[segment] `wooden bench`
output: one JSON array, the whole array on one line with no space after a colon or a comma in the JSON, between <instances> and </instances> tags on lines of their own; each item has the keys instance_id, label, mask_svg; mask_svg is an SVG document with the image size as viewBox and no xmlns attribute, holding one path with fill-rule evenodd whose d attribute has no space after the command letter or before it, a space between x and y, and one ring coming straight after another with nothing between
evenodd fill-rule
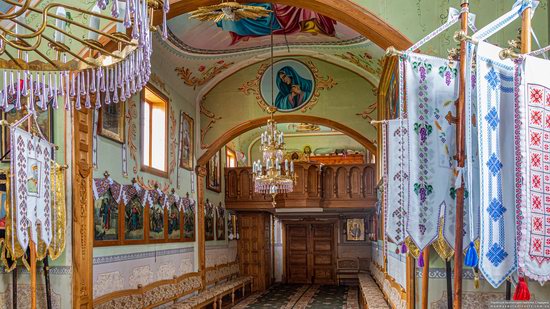
<instances>
[{"instance_id":1,"label":"wooden bench","mask_svg":"<svg viewBox=\"0 0 550 309\"><path fill-rule=\"evenodd\" d=\"M154 308L158 306L172 302L201 290L202 289L200 273L187 273L177 278L158 281L143 287L140 284L137 289L132 289L113 292L94 299L93 308L102 309L117 309L121 308L128 309L143 309Z\"/></svg>"},{"instance_id":2,"label":"wooden bench","mask_svg":"<svg viewBox=\"0 0 550 309\"><path fill-rule=\"evenodd\" d=\"M358 277L359 269L359 260L356 258L341 258L337 260L337 282L339 286L342 280L349 279L356 281Z\"/></svg>"},{"instance_id":3,"label":"wooden bench","mask_svg":"<svg viewBox=\"0 0 550 309\"><path fill-rule=\"evenodd\" d=\"M225 297L231 296L231 305L235 304L235 292L240 290L243 298L246 293L246 287L249 286L249 293L252 289L253 278L250 276L240 276L239 264L236 262L224 264L207 268L205 276L207 286L205 290L198 294L175 304L169 307L175 309L200 308L210 305L212 305L214 309L223 307Z\"/></svg>"},{"instance_id":4,"label":"wooden bench","mask_svg":"<svg viewBox=\"0 0 550 309\"><path fill-rule=\"evenodd\" d=\"M389 309L390 307L386 301L382 292L379 287L370 274L366 273L359 273L358 276L360 288L360 304L361 308L376 309Z\"/></svg>"}]
</instances>

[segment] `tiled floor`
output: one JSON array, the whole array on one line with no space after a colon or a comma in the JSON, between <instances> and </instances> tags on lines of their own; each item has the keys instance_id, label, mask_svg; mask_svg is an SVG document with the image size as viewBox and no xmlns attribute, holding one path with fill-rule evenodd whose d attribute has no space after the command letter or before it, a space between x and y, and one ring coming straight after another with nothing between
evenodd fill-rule
<instances>
[{"instance_id":1,"label":"tiled floor","mask_svg":"<svg viewBox=\"0 0 550 309\"><path fill-rule=\"evenodd\" d=\"M267 308L290 309L334 309L339 308L358 309L358 296L357 287L318 285L294 285L276 284L266 291L262 293L257 293L250 296L242 301L234 307L239 309L250 308Z\"/></svg>"}]
</instances>

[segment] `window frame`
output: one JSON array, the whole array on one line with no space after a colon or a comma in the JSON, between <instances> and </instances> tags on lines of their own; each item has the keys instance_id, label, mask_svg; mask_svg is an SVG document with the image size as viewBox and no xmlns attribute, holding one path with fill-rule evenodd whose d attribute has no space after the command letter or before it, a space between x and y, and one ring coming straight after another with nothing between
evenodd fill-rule
<instances>
[{"instance_id":1,"label":"window frame","mask_svg":"<svg viewBox=\"0 0 550 309\"><path fill-rule=\"evenodd\" d=\"M165 178L169 178L168 168L169 152L168 146L169 134L169 121L170 101L167 95L166 95L160 91L154 86L149 83L142 89L140 96L140 138L141 142L140 149L140 171L151 174L160 177ZM165 110L165 135L166 139L165 146L165 152L164 171L145 164L144 161L144 149L145 145L144 134L145 125L144 120L144 107L146 99L145 96L145 92L146 90L150 91L162 99L166 103ZM149 128L149 138L152 139L152 124ZM152 152L149 148L149 157L152 161Z\"/></svg>"},{"instance_id":2,"label":"window frame","mask_svg":"<svg viewBox=\"0 0 550 309\"><path fill-rule=\"evenodd\" d=\"M226 157L225 166L227 168L233 168L238 167L238 163L237 158L236 151L235 151L229 147L226 146L225 157ZM234 167L230 167L229 164L230 160L228 159L231 157L233 157L235 162L235 166Z\"/></svg>"}]
</instances>

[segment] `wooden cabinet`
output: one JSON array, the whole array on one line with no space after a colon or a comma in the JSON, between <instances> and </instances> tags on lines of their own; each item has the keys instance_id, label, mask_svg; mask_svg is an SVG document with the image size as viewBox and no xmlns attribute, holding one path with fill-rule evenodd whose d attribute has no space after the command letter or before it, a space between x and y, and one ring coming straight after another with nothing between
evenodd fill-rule
<instances>
[{"instance_id":1,"label":"wooden cabinet","mask_svg":"<svg viewBox=\"0 0 550 309\"><path fill-rule=\"evenodd\" d=\"M312 284L334 284L336 279L335 272L335 234L334 223L290 223L285 224L286 262L286 281L289 283Z\"/></svg>"},{"instance_id":2,"label":"wooden cabinet","mask_svg":"<svg viewBox=\"0 0 550 309\"><path fill-rule=\"evenodd\" d=\"M239 229L238 254L242 274L254 276L253 291L262 291L268 288L271 284L272 272L272 268L271 263L272 259L271 232L271 214L263 212L260 213L257 212L253 213L241 213L238 215Z\"/></svg>"}]
</instances>

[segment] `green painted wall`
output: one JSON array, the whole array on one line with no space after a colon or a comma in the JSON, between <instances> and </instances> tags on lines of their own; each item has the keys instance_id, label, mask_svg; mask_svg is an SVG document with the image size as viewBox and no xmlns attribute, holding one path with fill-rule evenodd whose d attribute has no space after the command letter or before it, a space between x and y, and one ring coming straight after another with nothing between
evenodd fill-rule
<instances>
[{"instance_id":1,"label":"green painted wall","mask_svg":"<svg viewBox=\"0 0 550 309\"><path fill-rule=\"evenodd\" d=\"M358 4L376 14L406 36L413 42L417 42L446 21L449 6L459 8L461 1L457 0L449 1L415 0L387 0L383 1L371 0L353 0ZM470 11L476 15L476 25L478 30L510 10L515 1L511 0L470 0ZM434 39L421 48L423 52L446 57L448 48L458 47L453 39L453 35L459 28L458 24ZM548 45L548 1L542 0L533 19L533 28L543 47ZM507 47L507 41L516 37L517 31L521 26L519 19L489 39L492 43ZM534 42L533 49L537 48Z\"/></svg>"},{"instance_id":2,"label":"green painted wall","mask_svg":"<svg viewBox=\"0 0 550 309\"><path fill-rule=\"evenodd\" d=\"M313 135L307 136L295 136L288 134L290 135L285 136L286 152L291 152L298 151L302 153L304 146L308 145L314 154L320 154L333 153L335 149L347 149L361 152L365 151L364 147L351 138L343 134L328 136L317 136ZM246 145L246 148L242 150L246 153L248 158L247 163L259 160L263 160L262 155L259 148L260 144L258 140L252 144L250 156L248 152L250 145Z\"/></svg>"},{"instance_id":3,"label":"green painted wall","mask_svg":"<svg viewBox=\"0 0 550 309\"><path fill-rule=\"evenodd\" d=\"M370 105L376 101L372 90L373 86L360 76L338 66L319 60L306 57L294 57L303 62L310 60L314 63L322 77L331 76L337 84L331 90L321 90L318 103L310 110L305 113L299 110L290 113L302 115L311 115L329 119L342 123L363 134L373 142L376 138L376 132L374 127L366 120L356 114L364 111ZM216 138L231 128L247 120L262 117L267 115L257 103L254 95L246 95L238 89L247 81L254 80L261 63L257 63L243 69L227 78L220 83L207 94L204 103L205 108L221 118L214 123L212 129L207 132L204 143L208 145L213 142ZM205 115L201 115L201 128L206 130L209 120Z\"/></svg>"}]
</instances>

